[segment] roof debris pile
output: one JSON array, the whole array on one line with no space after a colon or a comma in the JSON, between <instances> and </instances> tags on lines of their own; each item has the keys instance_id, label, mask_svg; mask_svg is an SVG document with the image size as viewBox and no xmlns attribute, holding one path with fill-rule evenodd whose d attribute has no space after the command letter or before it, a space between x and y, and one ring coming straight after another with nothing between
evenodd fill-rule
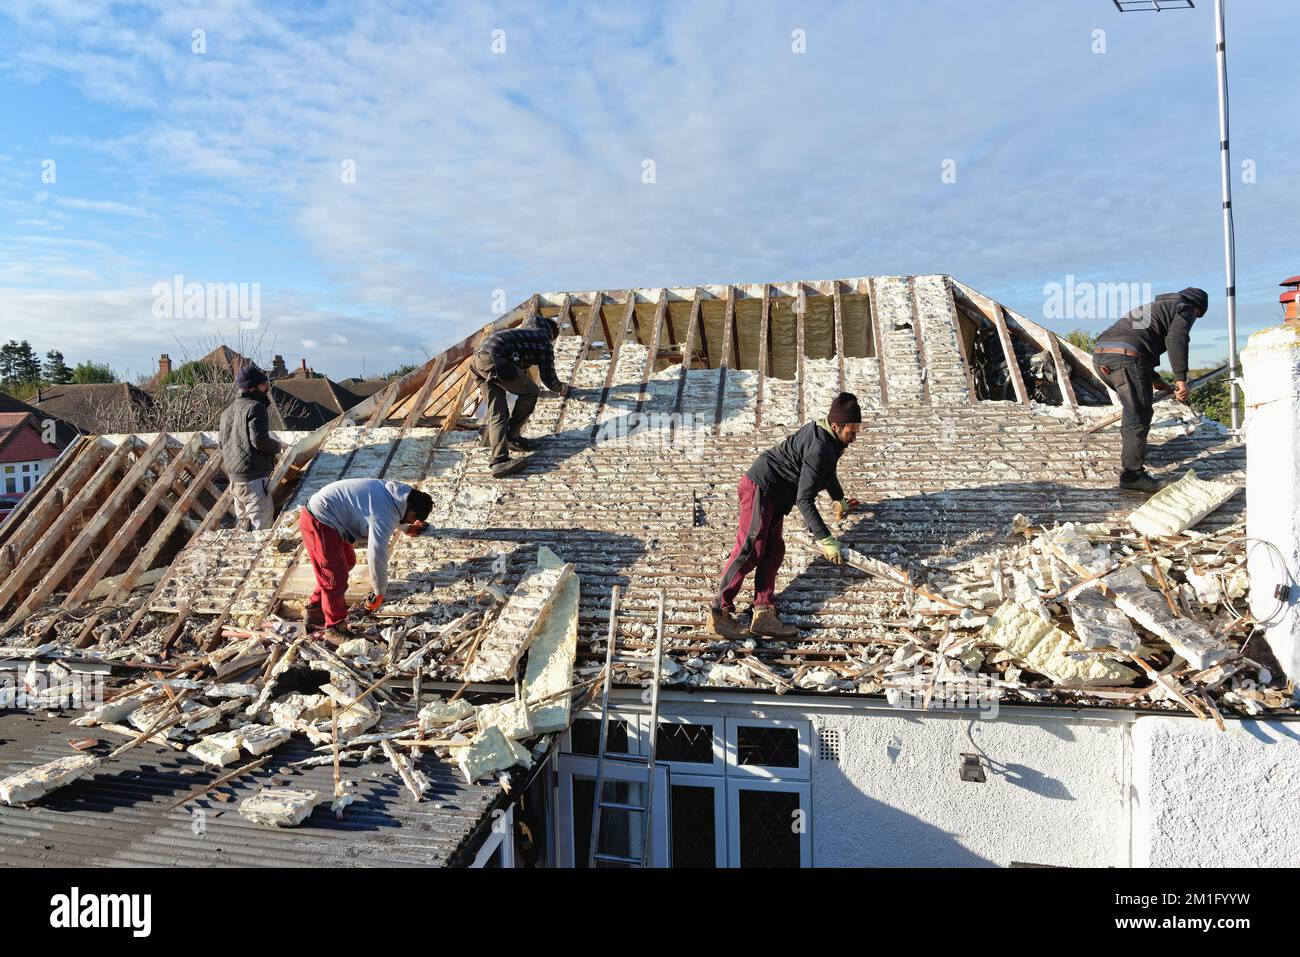
<instances>
[{"instance_id":1,"label":"roof debris pile","mask_svg":"<svg viewBox=\"0 0 1300 957\"><path fill-rule=\"evenodd\" d=\"M553 733L567 729L575 700L581 704L596 682L573 682L579 582L572 568L543 547L537 564L510 596L484 588L478 606L445 623L424 616L356 621L351 628L360 635L336 649L304 636L301 624L271 615L256 629L221 628L224 644L210 652L179 644L164 661L155 635L137 631L134 647L102 651L61 646L57 641L26 648L0 648L0 659L29 658L27 684L40 685L36 660L44 660L47 683L68 672L63 659L114 664L105 701L71 721L75 727L127 740L106 756L79 753L99 744L98 738L69 742L80 752L0 780L0 802L26 805L89 773L112 773L112 758L145 741L185 754L207 768L224 770L212 785L181 800L184 804L259 768L296 734L306 737L317 753L287 766L334 765L333 809L340 817L351 802L344 767L356 775L370 761L386 761L415 801L425 799L430 782L420 765L432 757L459 767L468 784L494 776L508 792L511 767L528 767L551 746ZM523 674L516 697L470 703L463 696L469 681L447 699L420 693L423 680L467 678L487 651L511 643L508 669L494 656L489 663L510 681ZM238 811L251 822L292 827L310 816L319 798L315 791L280 786L278 781L245 799ZM508 612L523 602L535 606L524 636Z\"/></svg>"},{"instance_id":2,"label":"roof debris pile","mask_svg":"<svg viewBox=\"0 0 1300 957\"><path fill-rule=\"evenodd\" d=\"M781 693L793 688L884 695L897 705L913 699L927 708L940 699L1122 706L1177 710L1221 721L1221 707L1246 715L1293 709L1293 687L1268 663L1265 647L1249 641L1256 626L1248 611L1244 527L1241 521L1205 534L1185 530L1224 502L1235 490L1188 474L1131 514L1128 525L1099 523L1034 526L1020 515L1013 523L1010 543L972 559L927 558L909 572L845 548L846 564L898 589L892 629L863 635L843 634L808 647L824 656L819 662L776 663L771 656L788 646L760 639L711 642L706 651L664 663L664 682L671 685L750 685L757 679Z\"/></svg>"}]
</instances>

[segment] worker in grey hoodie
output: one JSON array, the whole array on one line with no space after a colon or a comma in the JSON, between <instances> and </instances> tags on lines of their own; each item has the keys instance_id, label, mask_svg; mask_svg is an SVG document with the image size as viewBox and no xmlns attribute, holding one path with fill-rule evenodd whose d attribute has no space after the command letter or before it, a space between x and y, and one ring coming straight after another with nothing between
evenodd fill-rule
<instances>
[{"instance_id":1,"label":"worker in grey hoodie","mask_svg":"<svg viewBox=\"0 0 1300 957\"><path fill-rule=\"evenodd\" d=\"M266 375L256 365L248 364L238 370L235 381L240 394L223 412L219 423L220 444L224 467L230 484L237 523L246 530L268 529L272 524L274 512L269 478L273 472L280 445L270 434L269 409L270 405L269 382Z\"/></svg>"},{"instance_id":2,"label":"worker in grey hoodie","mask_svg":"<svg viewBox=\"0 0 1300 957\"><path fill-rule=\"evenodd\" d=\"M428 494L403 483L367 478L332 481L311 496L299 514L299 527L317 582L308 605L308 623L326 626L326 639L337 645L352 636L346 625L347 611L346 596L349 575L356 562L354 543L365 540L371 588L363 607L373 613L381 607L386 589L389 541L399 525L408 525L408 534L418 534L431 511L432 499Z\"/></svg>"}]
</instances>

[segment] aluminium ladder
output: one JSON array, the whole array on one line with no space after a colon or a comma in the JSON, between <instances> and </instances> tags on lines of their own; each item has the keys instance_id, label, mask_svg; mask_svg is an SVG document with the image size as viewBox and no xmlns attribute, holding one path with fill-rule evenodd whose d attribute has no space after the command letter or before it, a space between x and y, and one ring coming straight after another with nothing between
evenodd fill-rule
<instances>
[{"instance_id":1,"label":"aluminium ladder","mask_svg":"<svg viewBox=\"0 0 1300 957\"><path fill-rule=\"evenodd\" d=\"M592 823L587 865L594 868L599 863L643 868L649 866L649 854L654 819L655 755L658 721L659 693L663 646L665 607L665 592L660 590L658 598L656 637L652 660L616 654L619 587L614 585L611 595L609 630L606 649L600 723L597 742L597 760L592 813ZM645 756L606 752L612 673L615 664L644 668L649 663L652 667L650 710L649 750ZM630 847L626 855L602 851L599 845L603 815L606 811L623 814L631 821L635 815L641 815L642 827L640 856L635 856ZM614 801L604 799L606 761L633 766L644 771L643 803Z\"/></svg>"}]
</instances>

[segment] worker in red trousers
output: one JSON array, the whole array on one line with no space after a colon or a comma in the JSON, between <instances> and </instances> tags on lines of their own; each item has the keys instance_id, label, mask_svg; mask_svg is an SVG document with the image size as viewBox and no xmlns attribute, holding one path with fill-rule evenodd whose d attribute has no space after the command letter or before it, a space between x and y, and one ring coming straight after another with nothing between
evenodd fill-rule
<instances>
[{"instance_id":1,"label":"worker in red trousers","mask_svg":"<svg viewBox=\"0 0 1300 957\"><path fill-rule=\"evenodd\" d=\"M837 521L861 503L846 496L836 476L837 461L845 449L856 440L861 424L861 410L856 396L842 392L832 401L827 417L807 424L759 457L738 484L740 513L735 545L721 575L717 593L708 611L708 628L714 635L734 641L748 636L734 616L734 602L746 576L753 571L755 593L754 612L748 635L785 640L796 640L800 630L779 620L773 605L776 577L785 553L782 521L797 503L806 524L827 559L841 565L843 545L831 533L816 508L815 497L825 489L833 499Z\"/></svg>"},{"instance_id":2,"label":"worker in red trousers","mask_svg":"<svg viewBox=\"0 0 1300 957\"><path fill-rule=\"evenodd\" d=\"M344 479L328 484L311 496L299 514L299 526L305 548L311 560L316 585L307 608L308 625L325 627L324 639L335 646L354 636L346 624L348 609L345 599L350 572L357 562L353 544L364 538L367 544L367 561L372 589L363 606L372 613L381 607L386 589L389 540L399 525L407 525L408 534L419 533L432 508L432 498L426 493L403 483L370 479Z\"/></svg>"}]
</instances>

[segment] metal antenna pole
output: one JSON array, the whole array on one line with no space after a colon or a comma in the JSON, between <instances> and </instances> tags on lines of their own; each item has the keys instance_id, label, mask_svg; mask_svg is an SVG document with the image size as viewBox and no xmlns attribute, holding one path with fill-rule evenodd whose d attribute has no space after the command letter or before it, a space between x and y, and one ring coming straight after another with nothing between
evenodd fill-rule
<instances>
[{"instance_id":1,"label":"metal antenna pole","mask_svg":"<svg viewBox=\"0 0 1300 957\"><path fill-rule=\"evenodd\" d=\"M1229 116L1226 53L1224 0L1215 0L1216 34L1216 50L1220 139L1221 176L1229 356L1229 387L1232 430L1237 431L1241 425L1238 383L1239 373L1236 322L1235 263L1235 241L1231 197L1231 163L1229 141Z\"/></svg>"}]
</instances>

